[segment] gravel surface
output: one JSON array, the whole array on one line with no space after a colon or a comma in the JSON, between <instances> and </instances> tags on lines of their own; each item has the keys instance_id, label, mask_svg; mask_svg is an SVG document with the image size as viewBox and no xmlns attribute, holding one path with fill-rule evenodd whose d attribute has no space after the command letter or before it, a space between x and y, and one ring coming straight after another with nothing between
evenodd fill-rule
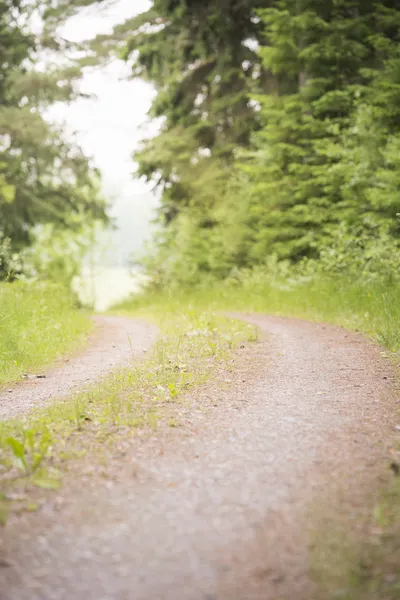
<instances>
[{"instance_id":1,"label":"gravel surface","mask_svg":"<svg viewBox=\"0 0 400 600\"><path fill-rule=\"evenodd\" d=\"M0 599L10 600L322 600L311 579L318 524L330 518L337 527L361 536L380 487L388 476L388 449L396 438L397 411L392 366L381 355L380 350L360 336L338 328L285 319L256 316L245 317L263 331L262 341L239 349L232 371L215 373L213 379L173 409L178 427L161 426L155 435L139 436L97 469L81 467L68 475L63 489L44 501L39 513L14 516L0 536Z\"/></svg>"},{"instance_id":2,"label":"gravel surface","mask_svg":"<svg viewBox=\"0 0 400 600\"><path fill-rule=\"evenodd\" d=\"M102 378L113 369L127 365L133 359L139 356L152 345L156 338L157 333L155 328L146 323L129 318L105 316L97 316L93 318L95 326L94 330L89 337L87 346L79 354L66 358L60 359L56 367L39 373L40 377L32 376L24 382L0 388L0 420L17 416L25 413L54 399L66 396L77 390L81 390Z\"/></svg>"}]
</instances>

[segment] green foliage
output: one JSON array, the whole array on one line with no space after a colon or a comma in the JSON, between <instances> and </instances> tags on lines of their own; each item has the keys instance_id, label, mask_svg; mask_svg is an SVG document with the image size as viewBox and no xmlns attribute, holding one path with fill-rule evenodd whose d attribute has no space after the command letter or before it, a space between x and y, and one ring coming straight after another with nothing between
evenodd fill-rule
<instances>
[{"instance_id":1,"label":"green foliage","mask_svg":"<svg viewBox=\"0 0 400 600\"><path fill-rule=\"evenodd\" d=\"M11 279L15 272L20 270L20 263L19 256L14 254L12 250L11 240L7 238L0 232L0 272L6 273Z\"/></svg>"},{"instance_id":2,"label":"green foliage","mask_svg":"<svg viewBox=\"0 0 400 600\"><path fill-rule=\"evenodd\" d=\"M84 219L105 220L105 203L99 192L98 173L92 167L90 161L75 144L65 139L62 131L47 122L44 116L46 109L55 102L69 101L79 95L74 84L81 74L81 69L71 53L69 45L60 39L56 28L69 13L88 2L75 2L68 8L61 0L57 2L27 3L20 0L0 2L0 33L2 50L0 60L0 238L7 238L11 252L1 254L0 279L9 277L15 270L15 263L8 259L32 243L31 233L35 226L50 223L59 228L71 228L71 224ZM33 20L36 24L34 34L32 26ZM54 21L55 11L59 17Z\"/></svg>"},{"instance_id":3,"label":"green foliage","mask_svg":"<svg viewBox=\"0 0 400 600\"><path fill-rule=\"evenodd\" d=\"M253 149L244 156L241 166L248 178L249 199L247 219L250 263L263 262L270 253L296 261L306 257L318 257L322 248L329 247L343 224L360 232L374 224L378 228L383 227L395 237L399 227L395 217L396 180L389 175L395 167L395 122L389 123L394 140L388 136L388 113L393 114L393 109L383 111L381 98L383 85L388 86L388 79L383 76L398 47L391 40L394 31L388 20L378 20L383 8L372 3L354 1L350 3L281 2L275 8L260 12L270 45L260 50L265 69L269 69L281 79L276 95L258 95L264 126L253 136ZM378 38L388 42L385 57L376 48ZM387 11L394 18L399 18L399 11ZM381 192L386 180L387 198ZM388 151L392 158L392 165L388 160Z\"/></svg>"},{"instance_id":4,"label":"green foliage","mask_svg":"<svg viewBox=\"0 0 400 600\"><path fill-rule=\"evenodd\" d=\"M5 283L0 283L0 385L6 382L19 379L23 374L47 365L63 353L70 350L82 341L90 328L90 322L86 315L77 311L73 304L72 298L65 290L59 286L40 283L30 283L16 282L11 284Z\"/></svg>"},{"instance_id":5,"label":"green foliage","mask_svg":"<svg viewBox=\"0 0 400 600\"><path fill-rule=\"evenodd\" d=\"M233 29L219 16L219 9L210 3L192 4L156 2L148 16L139 16L129 49L135 49L136 72L154 82L159 92L152 113L165 119L160 135L147 143L138 157L139 173L163 185L163 194L160 221L163 230L145 264L156 286L191 285L222 278L239 269L265 264L271 256L298 264L309 258L313 269L321 258L321 268L331 270L370 273L382 258L385 271L398 266L389 256L398 256L400 191L399 33L400 11L392 2L352 1L283 0L224 6L223 11L241 11ZM246 98L246 115L233 111L237 97L235 84L225 84L226 74L240 81L241 96ZM221 59L216 61L213 42L216 32L224 42ZM248 49L248 37L259 42L246 56L238 51L238 45ZM202 70L197 80L195 66Z\"/></svg>"},{"instance_id":6,"label":"green foliage","mask_svg":"<svg viewBox=\"0 0 400 600\"><path fill-rule=\"evenodd\" d=\"M45 427L39 435L34 429L24 428L20 439L13 437L8 437L5 441L11 450L12 456L12 461L14 465L21 474L26 476L34 474L40 466L49 449L51 438L49 432Z\"/></svg>"},{"instance_id":7,"label":"green foliage","mask_svg":"<svg viewBox=\"0 0 400 600\"><path fill-rule=\"evenodd\" d=\"M250 94L261 71L261 64L256 52L246 41L250 39L255 41L263 34L256 19L251 18L255 9L266 4L259 0L244 1L230 0L222 4L208 2L156 0L150 10L125 25L125 35L128 39L123 55L133 62L133 73L154 83L159 92L151 110L151 116L163 118L161 133L156 139L144 143L142 150L135 155L139 174L156 183L163 191L161 218L165 223L171 223L187 206L202 210L206 219L219 194L221 179L226 179L236 146L247 145L251 133L257 126L257 116L250 104Z\"/></svg>"},{"instance_id":8,"label":"green foliage","mask_svg":"<svg viewBox=\"0 0 400 600\"><path fill-rule=\"evenodd\" d=\"M80 218L80 223L75 221L70 230L50 223L38 227L31 233L32 244L19 255L21 278L38 281L48 281L58 284L68 290L73 288L74 279L81 275L83 262L93 244L96 232L99 228L99 223L88 223L86 218Z\"/></svg>"},{"instance_id":9,"label":"green foliage","mask_svg":"<svg viewBox=\"0 0 400 600\"><path fill-rule=\"evenodd\" d=\"M400 248L394 244L390 228L383 225L378 226L373 222L365 222L361 225L348 228L344 224L334 229L329 245L321 246L317 259L306 259L299 263L297 269L301 273L316 275L333 275L348 278L361 279L365 285L378 282L389 287L393 284L400 282Z\"/></svg>"}]
</instances>

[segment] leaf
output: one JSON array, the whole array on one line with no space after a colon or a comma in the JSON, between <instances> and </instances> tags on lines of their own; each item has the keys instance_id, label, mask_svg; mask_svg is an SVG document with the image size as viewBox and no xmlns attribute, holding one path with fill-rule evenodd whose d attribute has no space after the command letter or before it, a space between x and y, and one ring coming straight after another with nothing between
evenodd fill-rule
<instances>
[{"instance_id":1,"label":"leaf","mask_svg":"<svg viewBox=\"0 0 400 600\"><path fill-rule=\"evenodd\" d=\"M42 488L40 489L54 490L59 489L59 488L61 484L59 480L49 477L41 477L33 480L33 482L36 487Z\"/></svg>"},{"instance_id":2,"label":"leaf","mask_svg":"<svg viewBox=\"0 0 400 600\"><path fill-rule=\"evenodd\" d=\"M9 437L6 441L8 442L7 443L11 448L15 457L18 458L23 459L24 457L25 452L23 444L17 439L15 438Z\"/></svg>"},{"instance_id":3,"label":"leaf","mask_svg":"<svg viewBox=\"0 0 400 600\"><path fill-rule=\"evenodd\" d=\"M12 185L7 184L0 179L0 192L5 202L9 204L13 203L15 199L15 195L16 191L15 187Z\"/></svg>"},{"instance_id":4,"label":"leaf","mask_svg":"<svg viewBox=\"0 0 400 600\"><path fill-rule=\"evenodd\" d=\"M13 453L13 457L15 466L21 471L25 473L28 471L28 466L25 457L25 450L24 446L18 439L10 437L5 441L10 447Z\"/></svg>"}]
</instances>

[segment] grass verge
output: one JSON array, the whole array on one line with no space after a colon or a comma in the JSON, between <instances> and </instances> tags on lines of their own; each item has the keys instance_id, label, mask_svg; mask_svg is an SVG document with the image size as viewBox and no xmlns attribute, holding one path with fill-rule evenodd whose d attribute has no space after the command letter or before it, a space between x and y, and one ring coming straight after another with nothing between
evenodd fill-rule
<instances>
[{"instance_id":1,"label":"grass verge","mask_svg":"<svg viewBox=\"0 0 400 600\"><path fill-rule=\"evenodd\" d=\"M236 322L208 312L199 313L187 312L179 314L173 313L166 315L165 310L161 313L153 312L151 317L160 324L162 334L152 353L141 362L110 376L101 384L64 402L54 404L21 420L0 423L0 519L4 524L9 510L29 509L31 493L35 488L58 488L62 473L70 461L83 454L88 454L94 462L107 444L134 435L138 427L156 427L159 419L173 404L180 401L184 393L208 379L217 368L228 368L237 344L256 339L256 329L246 323Z\"/></svg>"},{"instance_id":2,"label":"grass verge","mask_svg":"<svg viewBox=\"0 0 400 600\"><path fill-rule=\"evenodd\" d=\"M0 385L20 379L23 374L39 369L49 364L62 354L71 350L83 341L91 326L88 316L74 308L72 300L64 290L53 285L35 284L29 284L19 282L11 284L0 283Z\"/></svg>"},{"instance_id":3,"label":"grass verge","mask_svg":"<svg viewBox=\"0 0 400 600\"><path fill-rule=\"evenodd\" d=\"M347 328L361 331L368 336L374 338L378 343L395 352L400 351L400 284L391 284L382 282L368 283L333 277L319 277L313 280L289 279L284 280L269 278L263 273L255 272L236 280L207 287L194 292L173 290L155 294L150 294L130 300L120 305L120 310L131 311L146 305L149 311L161 312L165 306L170 310L204 310L204 306L212 310L225 311L262 312L270 314L303 318L313 321L321 321L341 325Z\"/></svg>"}]
</instances>

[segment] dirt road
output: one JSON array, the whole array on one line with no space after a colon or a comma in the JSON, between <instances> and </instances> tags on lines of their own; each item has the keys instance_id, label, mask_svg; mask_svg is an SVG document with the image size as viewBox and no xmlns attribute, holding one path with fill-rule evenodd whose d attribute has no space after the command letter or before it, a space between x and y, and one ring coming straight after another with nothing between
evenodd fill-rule
<instances>
[{"instance_id":1,"label":"dirt road","mask_svg":"<svg viewBox=\"0 0 400 600\"><path fill-rule=\"evenodd\" d=\"M388 449L396 438L397 410L392 369L378 349L358 335L336 328L287 319L247 316L263 333L261 341L240 350L233 372L213 379L175 408L179 426L172 429L166 426L145 440L138 439L123 455L118 455L96 475L69 473L63 490L54 494L37 513L13 517L3 532L0 550L0 599L9 600L322 600L312 578L321 537L328 540L333 531L342 531L349 539L362 533L382 482L388 477Z\"/></svg>"}]
</instances>

